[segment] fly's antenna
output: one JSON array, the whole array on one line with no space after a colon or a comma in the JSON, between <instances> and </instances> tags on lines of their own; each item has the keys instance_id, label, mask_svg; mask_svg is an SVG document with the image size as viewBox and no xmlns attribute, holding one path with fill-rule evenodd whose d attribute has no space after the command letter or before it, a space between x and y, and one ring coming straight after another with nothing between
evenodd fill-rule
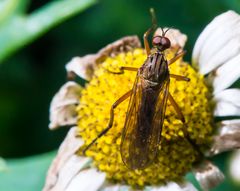
<instances>
[{"instance_id":1,"label":"fly's antenna","mask_svg":"<svg viewBox=\"0 0 240 191\"><path fill-rule=\"evenodd\" d=\"M164 31L161 27L163 35L161 36L165 36L165 34L172 28L168 28Z\"/></svg>"},{"instance_id":2,"label":"fly's antenna","mask_svg":"<svg viewBox=\"0 0 240 191\"><path fill-rule=\"evenodd\" d=\"M150 12L152 20L152 27L151 27L153 31L157 28L157 20L155 12L153 8L150 8Z\"/></svg>"},{"instance_id":3,"label":"fly's antenna","mask_svg":"<svg viewBox=\"0 0 240 191\"><path fill-rule=\"evenodd\" d=\"M162 31L162 35L160 36L164 36L165 35L164 31L162 27L160 27L161 31Z\"/></svg>"}]
</instances>

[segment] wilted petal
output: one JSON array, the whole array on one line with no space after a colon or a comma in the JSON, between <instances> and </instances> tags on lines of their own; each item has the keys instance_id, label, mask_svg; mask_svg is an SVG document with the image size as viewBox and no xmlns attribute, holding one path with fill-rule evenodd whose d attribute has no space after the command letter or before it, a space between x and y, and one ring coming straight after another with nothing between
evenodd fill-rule
<instances>
[{"instance_id":1,"label":"wilted petal","mask_svg":"<svg viewBox=\"0 0 240 191\"><path fill-rule=\"evenodd\" d=\"M214 113L215 116L239 116L240 114L240 89L236 88L232 88L234 89L228 89L224 90L221 92L214 95L214 100L216 103L216 105Z\"/></svg>"},{"instance_id":2,"label":"wilted petal","mask_svg":"<svg viewBox=\"0 0 240 191\"><path fill-rule=\"evenodd\" d=\"M214 136L213 140L213 144L207 154L208 155L215 155L225 151L234 150L232 149L240 148L240 120L227 120L219 123L219 129L218 127L219 132Z\"/></svg>"},{"instance_id":3,"label":"wilted petal","mask_svg":"<svg viewBox=\"0 0 240 191\"><path fill-rule=\"evenodd\" d=\"M240 150L238 150L234 152L231 157L229 164L229 171L231 176L233 180L239 183L240 183Z\"/></svg>"},{"instance_id":4,"label":"wilted petal","mask_svg":"<svg viewBox=\"0 0 240 191\"><path fill-rule=\"evenodd\" d=\"M216 94L229 87L236 81L240 78L240 71L239 67L240 53L235 57L234 57L218 68L209 76L209 80L213 82L212 83L214 88L214 94Z\"/></svg>"},{"instance_id":5,"label":"wilted petal","mask_svg":"<svg viewBox=\"0 0 240 191\"><path fill-rule=\"evenodd\" d=\"M187 40L187 36L185 34L181 33L181 31L177 29L171 28L170 28L166 34L165 36L169 38L171 42L171 45L172 47L179 46L183 48L184 47ZM162 30L161 28L158 28L155 33L154 36L158 36L157 35L161 36L162 34ZM166 28L162 29L165 30L164 31L168 29Z\"/></svg>"},{"instance_id":6,"label":"wilted petal","mask_svg":"<svg viewBox=\"0 0 240 191\"><path fill-rule=\"evenodd\" d=\"M92 169L87 169L83 170L76 175L72 180L64 191L98 191L100 187L104 184L105 180L105 173L103 173L96 170L98 169L90 168Z\"/></svg>"},{"instance_id":7,"label":"wilted petal","mask_svg":"<svg viewBox=\"0 0 240 191\"><path fill-rule=\"evenodd\" d=\"M240 16L233 11L228 11L216 17L204 30L200 35L195 45L192 58L193 60L193 65L200 69L201 74L206 74L223 64L234 57L237 56L240 50Z\"/></svg>"},{"instance_id":8,"label":"wilted petal","mask_svg":"<svg viewBox=\"0 0 240 191\"><path fill-rule=\"evenodd\" d=\"M81 93L82 87L76 83L72 81L69 81L61 87L61 88L55 95L52 100L50 107L50 122L49 127L50 129L54 129L60 126L68 125L72 125L76 124L77 120L77 116L76 107L78 104Z\"/></svg>"},{"instance_id":9,"label":"wilted petal","mask_svg":"<svg viewBox=\"0 0 240 191\"><path fill-rule=\"evenodd\" d=\"M48 171L46 182L45 186L43 190L46 191L58 190L60 191L64 189L74 175L80 170L84 168L89 164L91 160L90 158L82 157L75 155L76 151L83 145L83 141L81 138L77 137L77 129L78 128L74 127L69 130L69 131L67 136L63 142L60 147L57 155L53 161Z\"/></svg>"},{"instance_id":10,"label":"wilted petal","mask_svg":"<svg viewBox=\"0 0 240 191\"><path fill-rule=\"evenodd\" d=\"M68 73L74 72L77 75L84 79L89 80L91 80L90 79L97 64L97 58L98 58L96 54L92 54L82 57L73 57L71 61L67 63L65 67Z\"/></svg>"},{"instance_id":11,"label":"wilted petal","mask_svg":"<svg viewBox=\"0 0 240 191\"><path fill-rule=\"evenodd\" d=\"M83 57L76 57L72 59L68 64L67 62L66 68L67 72L73 72L82 78L88 80L90 80L96 67L107 57L109 56L113 56L121 52L124 52L132 50L133 48L137 48L141 46L141 44L137 36L128 36L114 42L101 49L98 53L94 54L87 55Z\"/></svg>"},{"instance_id":12,"label":"wilted petal","mask_svg":"<svg viewBox=\"0 0 240 191\"><path fill-rule=\"evenodd\" d=\"M195 167L193 171L195 175L195 177L204 191L206 191L217 186L219 184L224 180L224 176L222 172L220 171L218 167L213 164L209 161L204 161L204 162L199 165L200 166Z\"/></svg>"}]
</instances>

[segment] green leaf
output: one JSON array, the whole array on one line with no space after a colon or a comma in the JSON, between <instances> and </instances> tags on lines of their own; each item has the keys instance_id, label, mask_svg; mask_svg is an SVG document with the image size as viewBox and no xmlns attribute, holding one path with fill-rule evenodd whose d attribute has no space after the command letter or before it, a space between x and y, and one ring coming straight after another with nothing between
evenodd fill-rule
<instances>
[{"instance_id":1,"label":"green leaf","mask_svg":"<svg viewBox=\"0 0 240 191\"><path fill-rule=\"evenodd\" d=\"M48 168L53 158L56 154L56 152L52 152L48 153L32 157L29 157L21 159L7 160L8 168L4 172L0 172L0 190L7 191L35 191L42 190L42 188L44 184L47 171Z\"/></svg>"},{"instance_id":2,"label":"green leaf","mask_svg":"<svg viewBox=\"0 0 240 191\"><path fill-rule=\"evenodd\" d=\"M94 4L97 0L63 0L59 1L55 1L51 2L37 10L28 16L26 16L23 14L18 14L13 17L7 22L3 22L0 28L0 62L1 62L19 49L28 44L45 33L52 28L57 25L69 18L86 9L90 6ZM2 18L7 18L3 16Z\"/></svg>"},{"instance_id":3,"label":"green leaf","mask_svg":"<svg viewBox=\"0 0 240 191\"><path fill-rule=\"evenodd\" d=\"M4 0L0 2L0 25L1 25L6 22L12 17L15 15L20 14L22 14L27 8L29 1L30 0L20 0L22 1L16 0Z\"/></svg>"}]
</instances>

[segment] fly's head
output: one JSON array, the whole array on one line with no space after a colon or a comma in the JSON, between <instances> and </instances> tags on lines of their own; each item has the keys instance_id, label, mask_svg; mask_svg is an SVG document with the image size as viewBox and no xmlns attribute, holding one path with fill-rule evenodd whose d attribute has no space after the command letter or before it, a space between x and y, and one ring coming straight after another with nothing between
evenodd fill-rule
<instances>
[{"instance_id":1,"label":"fly's head","mask_svg":"<svg viewBox=\"0 0 240 191\"><path fill-rule=\"evenodd\" d=\"M162 52L167 49L171 47L171 42L165 35L170 28L169 28L164 31L161 27L162 33L162 35L154 36L152 40L152 45L157 48L160 52Z\"/></svg>"},{"instance_id":2,"label":"fly's head","mask_svg":"<svg viewBox=\"0 0 240 191\"><path fill-rule=\"evenodd\" d=\"M154 37L153 37L152 41L152 45L158 49L158 50L162 52L163 51L171 47L171 43L169 39L167 37L163 36L156 36Z\"/></svg>"}]
</instances>

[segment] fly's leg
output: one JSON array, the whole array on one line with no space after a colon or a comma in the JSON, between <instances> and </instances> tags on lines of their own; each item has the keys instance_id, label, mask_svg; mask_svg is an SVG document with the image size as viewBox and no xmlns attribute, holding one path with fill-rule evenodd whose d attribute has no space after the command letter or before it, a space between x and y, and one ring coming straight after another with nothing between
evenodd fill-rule
<instances>
[{"instance_id":1,"label":"fly's leg","mask_svg":"<svg viewBox=\"0 0 240 191\"><path fill-rule=\"evenodd\" d=\"M177 75L173 74L170 74L170 77L175 78L177 80L184 81L188 81L189 83L190 80L191 79L184 76Z\"/></svg>"},{"instance_id":2,"label":"fly's leg","mask_svg":"<svg viewBox=\"0 0 240 191\"><path fill-rule=\"evenodd\" d=\"M128 67L122 66L124 67L119 68L124 71L124 70L131 71L138 71L139 68L133 67Z\"/></svg>"},{"instance_id":3,"label":"fly's leg","mask_svg":"<svg viewBox=\"0 0 240 191\"><path fill-rule=\"evenodd\" d=\"M83 150L83 154L85 154L85 153L97 140L98 139L108 132L108 130L110 130L113 124L114 118L114 109L121 103L125 100L132 94L132 90L129 91L119 98L112 106L110 110L110 119L108 125L94 140Z\"/></svg>"},{"instance_id":4,"label":"fly's leg","mask_svg":"<svg viewBox=\"0 0 240 191\"><path fill-rule=\"evenodd\" d=\"M186 51L183 51L181 52L168 61L168 65L171 65L172 64L180 58L184 56L186 53Z\"/></svg>"},{"instance_id":5,"label":"fly's leg","mask_svg":"<svg viewBox=\"0 0 240 191\"><path fill-rule=\"evenodd\" d=\"M156 16L154 11L155 10L151 8L150 11L150 12L152 19L152 24L151 28L150 28L145 32L143 37L144 41L144 46L148 57L150 55L151 51L148 40L149 34L153 32L157 27L157 21Z\"/></svg>"},{"instance_id":6,"label":"fly's leg","mask_svg":"<svg viewBox=\"0 0 240 191\"><path fill-rule=\"evenodd\" d=\"M185 123L185 119L183 114L182 114L181 110L178 105L175 101L171 94L169 92L168 96L168 100L169 100L171 104L174 108L178 116L182 122L184 125Z\"/></svg>"},{"instance_id":7,"label":"fly's leg","mask_svg":"<svg viewBox=\"0 0 240 191\"><path fill-rule=\"evenodd\" d=\"M168 100L169 100L171 104L174 108L178 116L182 122L184 126L183 130L184 136L187 140L192 146L199 154L200 159L204 156L202 152L196 144L190 137L187 131L187 129L185 123L185 119L183 114L180 108L176 102L175 101L171 94L169 92L168 96Z\"/></svg>"},{"instance_id":8,"label":"fly's leg","mask_svg":"<svg viewBox=\"0 0 240 191\"><path fill-rule=\"evenodd\" d=\"M181 48L182 47L178 44L174 47L176 50L174 56L174 57L177 56Z\"/></svg>"},{"instance_id":9,"label":"fly's leg","mask_svg":"<svg viewBox=\"0 0 240 191\"><path fill-rule=\"evenodd\" d=\"M144 38L143 36L144 42L144 46L148 57L150 55L151 51L149 44L148 39L149 34L152 32L152 28L148 29L144 34Z\"/></svg>"},{"instance_id":10,"label":"fly's leg","mask_svg":"<svg viewBox=\"0 0 240 191\"><path fill-rule=\"evenodd\" d=\"M134 67L130 67L122 66L124 67L120 67L120 72L109 71L108 69L108 71L114 74L123 74L124 72L124 70L131 71L138 71L139 68Z\"/></svg>"}]
</instances>

